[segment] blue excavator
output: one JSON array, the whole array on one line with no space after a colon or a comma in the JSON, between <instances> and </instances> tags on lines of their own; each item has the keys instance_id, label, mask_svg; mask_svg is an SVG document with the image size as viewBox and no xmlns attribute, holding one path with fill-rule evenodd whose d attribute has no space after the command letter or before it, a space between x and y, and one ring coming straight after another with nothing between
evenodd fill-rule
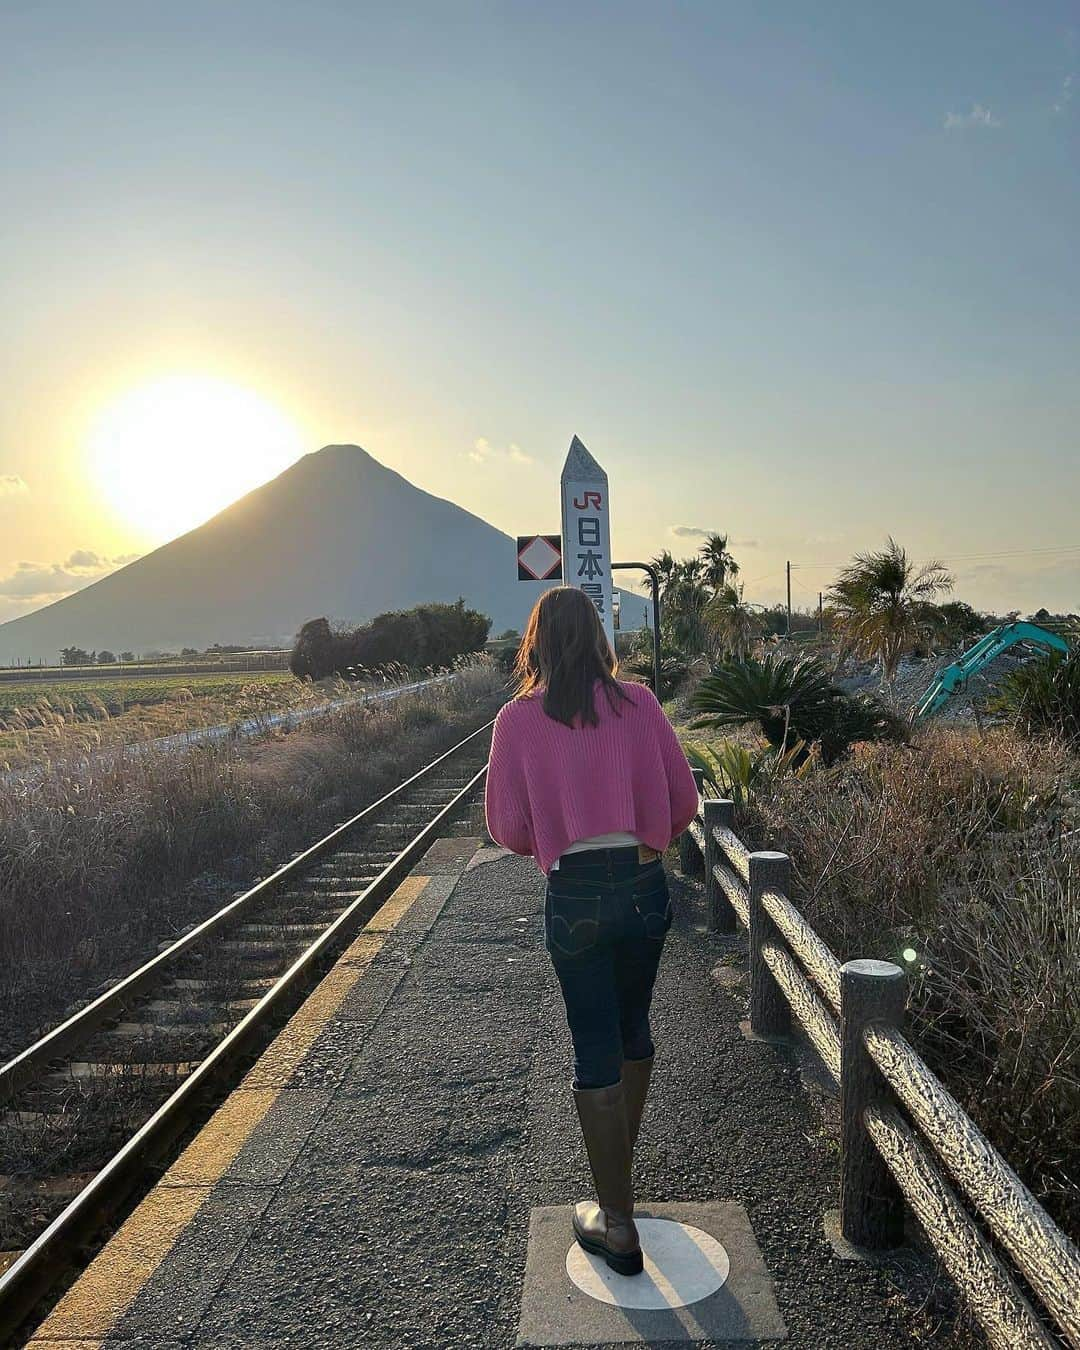
<instances>
[{"instance_id":1,"label":"blue excavator","mask_svg":"<svg viewBox=\"0 0 1080 1350\"><path fill-rule=\"evenodd\" d=\"M982 637L954 663L946 667L939 675L920 701L914 713L915 720L935 714L947 704L949 699L963 693L971 676L977 673L1014 644L1025 644L1067 654L1070 650L1068 642L1057 633L1028 622L1019 621L997 627Z\"/></svg>"}]
</instances>

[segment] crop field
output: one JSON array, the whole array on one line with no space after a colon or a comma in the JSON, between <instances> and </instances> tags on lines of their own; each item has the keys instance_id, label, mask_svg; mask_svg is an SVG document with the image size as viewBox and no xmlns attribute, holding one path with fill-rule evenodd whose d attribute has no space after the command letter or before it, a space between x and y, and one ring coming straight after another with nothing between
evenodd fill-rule
<instances>
[{"instance_id":1,"label":"crop field","mask_svg":"<svg viewBox=\"0 0 1080 1350\"><path fill-rule=\"evenodd\" d=\"M26 767L45 758L90 753L95 750L296 707L328 695L300 682L287 672L268 672L140 678L107 677L48 683L29 681L0 685L0 770Z\"/></svg>"},{"instance_id":2,"label":"crop field","mask_svg":"<svg viewBox=\"0 0 1080 1350\"><path fill-rule=\"evenodd\" d=\"M266 687L296 684L289 672L241 673L132 678L121 675L103 675L98 679L60 680L47 684L34 680L0 685L0 716L6 719L9 714L20 709L32 709L45 701L54 708L66 710L73 716L92 717L99 714L102 707L112 716L121 714L134 706L152 706L165 702L173 702L186 691L194 696L227 698L254 684Z\"/></svg>"}]
</instances>

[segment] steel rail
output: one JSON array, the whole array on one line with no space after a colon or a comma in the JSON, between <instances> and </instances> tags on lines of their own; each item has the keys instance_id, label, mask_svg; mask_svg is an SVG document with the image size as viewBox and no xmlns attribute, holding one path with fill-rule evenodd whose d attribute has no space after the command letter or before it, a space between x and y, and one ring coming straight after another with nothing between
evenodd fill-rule
<instances>
[{"instance_id":1,"label":"steel rail","mask_svg":"<svg viewBox=\"0 0 1080 1350\"><path fill-rule=\"evenodd\" d=\"M307 868L312 862L335 847L370 816L494 725L492 719L322 838L185 934L72 1016L0 1067L0 1108L21 1088L33 1080L54 1060L61 1059L159 979L167 965L224 926L236 920L247 908L271 894L279 886Z\"/></svg>"},{"instance_id":2,"label":"steel rail","mask_svg":"<svg viewBox=\"0 0 1080 1350\"><path fill-rule=\"evenodd\" d=\"M475 790L488 770L486 763L302 954L211 1052L8 1269L0 1279L0 1339L11 1335L55 1282L77 1248L91 1239L134 1189L149 1162L156 1160L195 1118L210 1092L228 1080L229 1072L259 1038L267 1023L277 1014L298 1004L326 960L343 948L379 904L385 901L440 832L443 825ZM487 723L374 805L380 805L493 724ZM373 808L368 808L299 856L310 859L323 851L327 840L337 839Z\"/></svg>"}]
</instances>

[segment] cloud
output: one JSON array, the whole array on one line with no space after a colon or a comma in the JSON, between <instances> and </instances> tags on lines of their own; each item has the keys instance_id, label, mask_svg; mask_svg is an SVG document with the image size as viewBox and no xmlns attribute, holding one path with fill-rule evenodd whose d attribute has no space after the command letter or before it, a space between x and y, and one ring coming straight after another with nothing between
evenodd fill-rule
<instances>
[{"instance_id":1,"label":"cloud","mask_svg":"<svg viewBox=\"0 0 1080 1350\"><path fill-rule=\"evenodd\" d=\"M61 563L41 563L21 560L9 574L0 578L0 596L13 600L48 603L79 590L133 560L140 555L131 554L106 557L87 549L76 549Z\"/></svg>"},{"instance_id":2,"label":"cloud","mask_svg":"<svg viewBox=\"0 0 1080 1350\"><path fill-rule=\"evenodd\" d=\"M27 483L17 474L0 475L0 497L28 495L29 491Z\"/></svg>"},{"instance_id":3,"label":"cloud","mask_svg":"<svg viewBox=\"0 0 1080 1350\"><path fill-rule=\"evenodd\" d=\"M1052 111L1058 115L1064 114L1071 103L1075 92L1075 76L1072 72L1065 76L1057 97L1052 105Z\"/></svg>"},{"instance_id":4,"label":"cloud","mask_svg":"<svg viewBox=\"0 0 1080 1350\"><path fill-rule=\"evenodd\" d=\"M951 111L947 113L943 125L946 130L963 130L971 128L994 129L1002 126L1002 120L994 116L989 108L977 103L973 103L970 112L962 114L955 113Z\"/></svg>"},{"instance_id":5,"label":"cloud","mask_svg":"<svg viewBox=\"0 0 1080 1350\"><path fill-rule=\"evenodd\" d=\"M63 568L97 569L101 567L105 561L93 550L80 549L74 551L63 564Z\"/></svg>"},{"instance_id":6,"label":"cloud","mask_svg":"<svg viewBox=\"0 0 1080 1350\"><path fill-rule=\"evenodd\" d=\"M494 446L487 438L481 437L476 439L473 448L467 452L470 460L478 464L494 461L510 462L522 465L534 464L533 458L522 450L516 443L510 443L505 447Z\"/></svg>"},{"instance_id":7,"label":"cloud","mask_svg":"<svg viewBox=\"0 0 1080 1350\"><path fill-rule=\"evenodd\" d=\"M688 525L670 525L669 534L679 538L707 538L720 531ZM729 543L730 547L755 548L759 546L759 540L747 538L730 538Z\"/></svg>"},{"instance_id":8,"label":"cloud","mask_svg":"<svg viewBox=\"0 0 1080 1350\"><path fill-rule=\"evenodd\" d=\"M44 564L21 560L12 573L0 579L0 595L29 599L49 600L79 589L93 579L68 570L61 564Z\"/></svg>"}]
</instances>

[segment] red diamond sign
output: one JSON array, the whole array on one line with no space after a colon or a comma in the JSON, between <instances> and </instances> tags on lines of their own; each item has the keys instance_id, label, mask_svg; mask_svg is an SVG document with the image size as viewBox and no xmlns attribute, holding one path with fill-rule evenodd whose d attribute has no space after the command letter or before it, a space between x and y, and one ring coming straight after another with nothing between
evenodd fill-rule
<instances>
[{"instance_id":1,"label":"red diamond sign","mask_svg":"<svg viewBox=\"0 0 1080 1350\"><path fill-rule=\"evenodd\" d=\"M562 576L561 539L559 535L517 536L518 580L531 581L559 580Z\"/></svg>"}]
</instances>

